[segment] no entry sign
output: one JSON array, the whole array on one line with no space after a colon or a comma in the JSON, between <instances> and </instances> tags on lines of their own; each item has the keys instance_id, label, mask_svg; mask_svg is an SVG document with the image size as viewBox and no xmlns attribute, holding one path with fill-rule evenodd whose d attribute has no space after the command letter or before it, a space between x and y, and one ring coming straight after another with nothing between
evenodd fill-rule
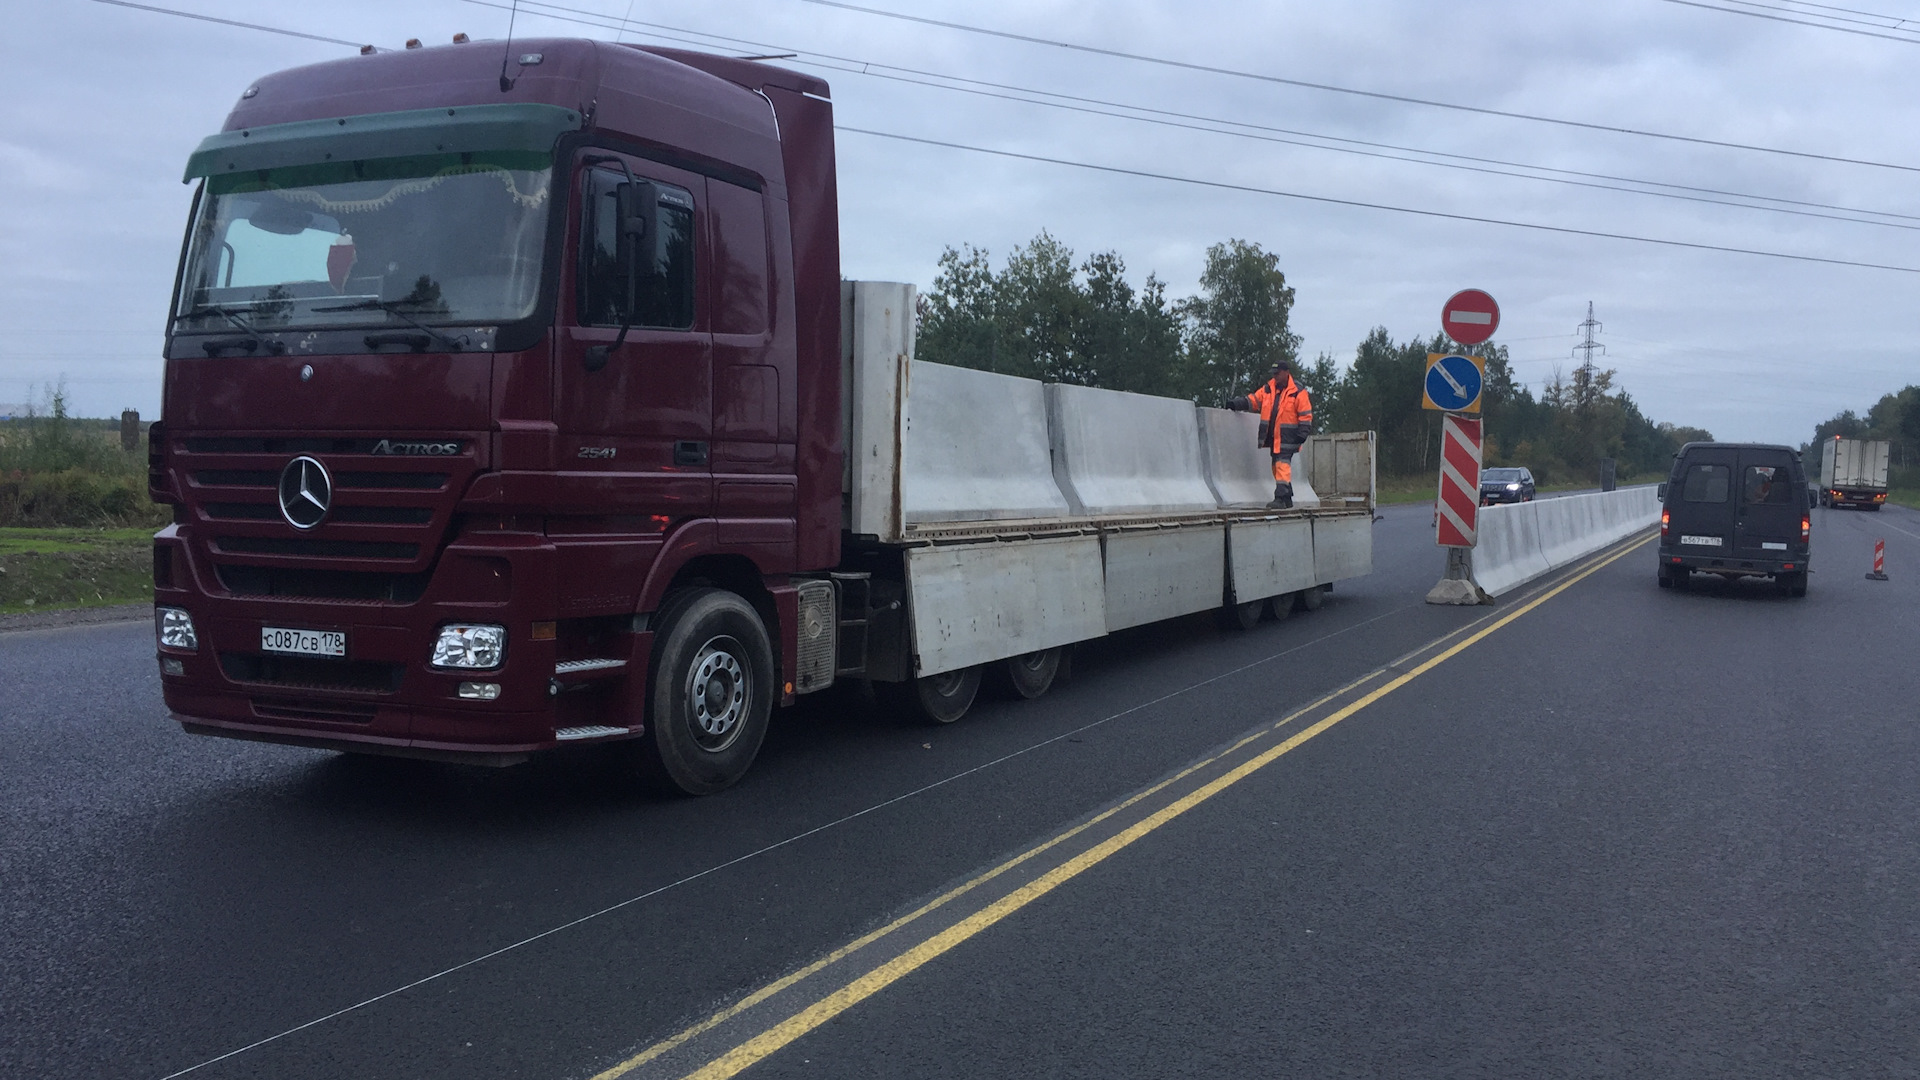
<instances>
[{"instance_id":1,"label":"no entry sign","mask_svg":"<svg viewBox=\"0 0 1920 1080\"><path fill-rule=\"evenodd\" d=\"M1443 330L1455 341L1463 345L1475 345L1490 340L1499 325L1499 306L1488 293L1477 289L1467 289L1454 294L1443 307Z\"/></svg>"}]
</instances>

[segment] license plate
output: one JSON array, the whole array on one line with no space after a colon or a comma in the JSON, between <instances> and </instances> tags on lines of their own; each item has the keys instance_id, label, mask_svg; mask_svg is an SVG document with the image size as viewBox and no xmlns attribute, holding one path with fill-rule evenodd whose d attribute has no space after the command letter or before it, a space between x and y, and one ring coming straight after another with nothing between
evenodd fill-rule
<instances>
[{"instance_id":1,"label":"license plate","mask_svg":"<svg viewBox=\"0 0 1920 1080\"><path fill-rule=\"evenodd\" d=\"M261 627L261 651L281 654L340 658L346 656L346 640L344 632L306 630L289 628Z\"/></svg>"},{"instance_id":2,"label":"license plate","mask_svg":"<svg viewBox=\"0 0 1920 1080\"><path fill-rule=\"evenodd\" d=\"M1721 538L1714 536L1682 535L1681 540L1682 545L1705 546L1711 546L1716 547L1721 546Z\"/></svg>"},{"instance_id":3,"label":"license plate","mask_svg":"<svg viewBox=\"0 0 1920 1080\"><path fill-rule=\"evenodd\" d=\"M1782 542L1762 542L1761 547L1765 550L1774 550L1783 551L1787 550L1787 545Z\"/></svg>"}]
</instances>

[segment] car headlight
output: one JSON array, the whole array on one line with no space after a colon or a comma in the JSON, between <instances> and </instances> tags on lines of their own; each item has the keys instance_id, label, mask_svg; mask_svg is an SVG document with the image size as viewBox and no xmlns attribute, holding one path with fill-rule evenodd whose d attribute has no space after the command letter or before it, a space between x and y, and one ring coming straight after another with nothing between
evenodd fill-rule
<instances>
[{"instance_id":1,"label":"car headlight","mask_svg":"<svg viewBox=\"0 0 1920 1080\"><path fill-rule=\"evenodd\" d=\"M491 669L500 667L503 662L506 643L506 627L497 625L452 624L441 627L430 662L434 667L469 669Z\"/></svg>"},{"instance_id":2,"label":"car headlight","mask_svg":"<svg viewBox=\"0 0 1920 1080\"><path fill-rule=\"evenodd\" d=\"M1510 483L1505 486L1508 491L1520 491L1521 485L1517 483Z\"/></svg>"},{"instance_id":3,"label":"car headlight","mask_svg":"<svg viewBox=\"0 0 1920 1080\"><path fill-rule=\"evenodd\" d=\"M184 651L198 651L197 634L189 613L183 609L168 607L156 607L155 612L156 631L159 647Z\"/></svg>"}]
</instances>

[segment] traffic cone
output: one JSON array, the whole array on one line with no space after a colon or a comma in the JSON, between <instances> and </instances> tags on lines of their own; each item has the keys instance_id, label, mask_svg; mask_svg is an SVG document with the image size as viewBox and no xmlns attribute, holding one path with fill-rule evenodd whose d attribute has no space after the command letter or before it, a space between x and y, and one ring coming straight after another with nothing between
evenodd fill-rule
<instances>
[{"instance_id":1,"label":"traffic cone","mask_svg":"<svg viewBox=\"0 0 1920 1080\"><path fill-rule=\"evenodd\" d=\"M1882 581L1890 580L1884 570L1884 539L1876 539L1874 547L1873 570L1865 575L1868 580Z\"/></svg>"}]
</instances>

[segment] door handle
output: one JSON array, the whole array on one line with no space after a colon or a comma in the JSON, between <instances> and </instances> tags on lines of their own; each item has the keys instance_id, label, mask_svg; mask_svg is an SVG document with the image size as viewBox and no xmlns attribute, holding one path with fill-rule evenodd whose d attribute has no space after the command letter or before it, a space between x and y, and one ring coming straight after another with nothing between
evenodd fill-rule
<instances>
[{"instance_id":1,"label":"door handle","mask_svg":"<svg viewBox=\"0 0 1920 1080\"><path fill-rule=\"evenodd\" d=\"M677 466L706 466L709 462L708 442L700 441L683 440L674 442L673 463Z\"/></svg>"}]
</instances>

